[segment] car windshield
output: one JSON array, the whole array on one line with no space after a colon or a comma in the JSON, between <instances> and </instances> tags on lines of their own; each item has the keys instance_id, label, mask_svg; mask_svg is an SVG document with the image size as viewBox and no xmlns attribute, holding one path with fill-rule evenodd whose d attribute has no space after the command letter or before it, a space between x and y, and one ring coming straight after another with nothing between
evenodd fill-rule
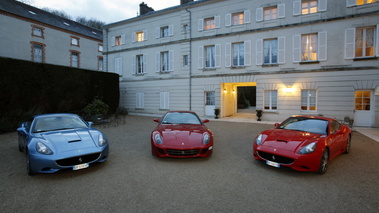
<instances>
[{"instance_id":1,"label":"car windshield","mask_svg":"<svg viewBox=\"0 0 379 213\"><path fill-rule=\"evenodd\" d=\"M305 117L292 117L283 122L278 128L283 129L301 131L313 133L327 135L328 121L320 119L309 118Z\"/></svg>"},{"instance_id":2,"label":"car windshield","mask_svg":"<svg viewBox=\"0 0 379 213\"><path fill-rule=\"evenodd\" d=\"M43 117L37 118L35 119L33 124L32 131L33 133L44 132L50 131L67 129L82 128L86 128L88 127L86 123L83 120L76 116L53 116L49 117Z\"/></svg>"},{"instance_id":3,"label":"car windshield","mask_svg":"<svg viewBox=\"0 0 379 213\"><path fill-rule=\"evenodd\" d=\"M161 124L201 124L201 122L197 116L193 113L183 112L173 112L171 113L167 113L162 120Z\"/></svg>"}]
</instances>

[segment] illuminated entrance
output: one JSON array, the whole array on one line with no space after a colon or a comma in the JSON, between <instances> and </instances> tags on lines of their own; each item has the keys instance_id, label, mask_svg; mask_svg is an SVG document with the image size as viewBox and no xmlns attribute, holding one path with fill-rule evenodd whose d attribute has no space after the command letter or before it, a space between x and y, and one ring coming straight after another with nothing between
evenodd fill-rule
<instances>
[{"instance_id":1,"label":"illuminated entrance","mask_svg":"<svg viewBox=\"0 0 379 213\"><path fill-rule=\"evenodd\" d=\"M246 113L250 113L254 114L256 105L255 101L256 95L256 82L243 82L241 83L237 82L232 83L221 83L221 117L231 116L237 113L241 112Z\"/></svg>"}]
</instances>

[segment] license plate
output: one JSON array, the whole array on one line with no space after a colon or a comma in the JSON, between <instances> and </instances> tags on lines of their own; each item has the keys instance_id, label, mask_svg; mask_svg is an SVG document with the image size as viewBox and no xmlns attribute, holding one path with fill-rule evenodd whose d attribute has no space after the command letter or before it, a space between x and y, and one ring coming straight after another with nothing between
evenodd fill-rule
<instances>
[{"instance_id":1,"label":"license plate","mask_svg":"<svg viewBox=\"0 0 379 213\"><path fill-rule=\"evenodd\" d=\"M88 163L84 163L84 164L75 165L73 168L73 170L77 170L84 169L89 167L89 164Z\"/></svg>"},{"instance_id":2,"label":"license plate","mask_svg":"<svg viewBox=\"0 0 379 213\"><path fill-rule=\"evenodd\" d=\"M266 163L267 165L279 168L280 166L280 164L275 162L270 161L266 161Z\"/></svg>"}]
</instances>

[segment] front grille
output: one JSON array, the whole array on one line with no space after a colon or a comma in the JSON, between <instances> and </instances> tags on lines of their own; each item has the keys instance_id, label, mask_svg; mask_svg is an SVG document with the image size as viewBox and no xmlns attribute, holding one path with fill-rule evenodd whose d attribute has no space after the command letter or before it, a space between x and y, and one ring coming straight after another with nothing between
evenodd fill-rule
<instances>
[{"instance_id":1,"label":"front grille","mask_svg":"<svg viewBox=\"0 0 379 213\"><path fill-rule=\"evenodd\" d=\"M80 164L87 163L91 162L99 158L101 154L102 153L93 153L93 154L78 156L75 157L58 160L55 162L60 166L72 166Z\"/></svg>"},{"instance_id":2,"label":"front grille","mask_svg":"<svg viewBox=\"0 0 379 213\"><path fill-rule=\"evenodd\" d=\"M198 149L184 150L168 149L166 151L169 155L176 156L189 156L196 155L198 154L200 150Z\"/></svg>"},{"instance_id":3,"label":"front grille","mask_svg":"<svg viewBox=\"0 0 379 213\"><path fill-rule=\"evenodd\" d=\"M266 160L271 161L282 164L290 164L294 162L294 159L285 157L278 155L273 154L260 151L258 151L258 155L262 158Z\"/></svg>"}]
</instances>

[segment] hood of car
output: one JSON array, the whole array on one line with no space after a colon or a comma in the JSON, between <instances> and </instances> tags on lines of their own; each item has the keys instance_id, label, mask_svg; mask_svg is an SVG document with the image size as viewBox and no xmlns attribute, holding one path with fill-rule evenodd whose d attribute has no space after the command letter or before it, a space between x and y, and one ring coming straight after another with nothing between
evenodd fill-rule
<instances>
[{"instance_id":1,"label":"hood of car","mask_svg":"<svg viewBox=\"0 0 379 213\"><path fill-rule=\"evenodd\" d=\"M278 129L272 129L274 130L269 130L262 133L266 136L262 144L262 146L266 146L274 148L281 149L289 151L296 151L298 147L310 141L315 141L317 138L322 137L321 135L312 133L292 130Z\"/></svg>"},{"instance_id":2,"label":"hood of car","mask_svg":"<svg viewBox=\"0 0 379 213\"><path fill-rule=\"evenodd\" d=\"M161 126L156 129L161 133L165 145L174 146L178 146L184 148L186 148L194 146L202 145L203 141L203 133L207 131L207 127L206 129L203 125L159 125Z\"/></svg>"},{"instance_id":3,"label":"hood of car","mask_svg":"<svg viewBox=\"0 0 379 213\"><path fill-rule=\"evenodd\" d=\"M83 149L96 147L96 143L95 143L93 138L88 129L77 129L73 130L69 130L57 131L41 133L39 138L45 141L53 146L55 150L55 152L64 152Z\"/></svg>"}]
</instances>

